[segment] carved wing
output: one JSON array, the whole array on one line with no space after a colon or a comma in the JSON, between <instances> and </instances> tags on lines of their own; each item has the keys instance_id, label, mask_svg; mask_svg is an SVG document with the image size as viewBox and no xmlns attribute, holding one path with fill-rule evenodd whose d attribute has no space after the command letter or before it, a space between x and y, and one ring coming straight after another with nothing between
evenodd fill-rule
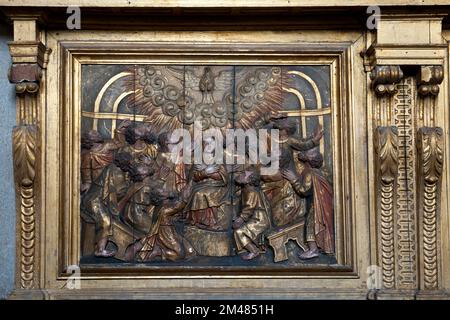
<instances>
[{"instance_id":1,"label":"carved wing","mask_svg":"<svg viewBox=\"0 0 450 320\"><path fill-rule=\"evenodd\" d=\"M201 78L202 77L195 72L195 71L190 68L187 68L183 66L167 66L167 70L168 70L174 74L174 78L175 76L181 84L185 81L185 88L183 89L190 89L199 90L199 83Z\"/></svg>"},{"instance_id":2,"label":"carved wing","mask_svg":"<svg viewBox=\"0 0 450 320\"><path fill-rule=\"evenodd\" d=\"M176 67L156 66L136 66L134 70L134 75L128 85L128 89L135 92L133 97L129 100L135 113L139 115L145 115L145 121L153 124L155 131L167 131L182 127L184 114L183 110L186 106L189 99L184 97L182 83L179 78L183 76L183 68Z\"/></svg>"},{"instance_id":3,"label":"carved wing","mask_svg":"<svg viewBox=\"0 0 450 320\"><path fill-rule=\"evenodd\" d=\"M233 72L229 70L226 70L219 72L218 76L215 79L215 88L219 90L228 90L233 82Z\"/></svg>"},{"instance_id":4,"label":"carved wing","mask_svg":"<svg viewBox=\"0 0 450 320\"><path fill-rule=\"evenodd\" d=\"M214 99L211 103L205 103L202 99L202 92L198 89L201 76L197 74L196 70L200 72L203 68L197 68L178 66L155 66L143 65L136 66L126 89L136 92L128 102L137 115L145 115L145 121L153 124L155 129L159 131L166 131L180 128L184 125L191 125L198 119L204 129L213 126L223 129L235 126L244 129L252 128L261 124L265 115L271 112L280 110L282 101L281 68L269 66L265 67L235 67L234 71L230 66L218 72L214 80L215 86L213 91ZM236 79L233 81L234 74Z\"/></svg>"},{"instance_id":5,"label":"carved wing","mask_svg":"<svg viewBox=\"0 0 450 320\"><path fill-rule=\"evenodd\" d=\"M233 120L236 125L236 127L246 129L261 126L265 115L269 113L279 111L282 106L282 94L281 67L247 67L243 68L236 73L235 106L233 112ZM233 103L232 93L229 93L224 97L229 105Z\"/></svg>"},{"instance_id":6,"label":"carved wing","mask_svg":"<svg viewBox=\"0 0 450 320\"><path fill-rule=\"evenodd\" d=\"M186 69L185 72L185 77L184 82L185 80L185 85L186 89L190 89L199 90L199 84L201 77L196 74L193 70Z\"/></svg>"}]
</instances>

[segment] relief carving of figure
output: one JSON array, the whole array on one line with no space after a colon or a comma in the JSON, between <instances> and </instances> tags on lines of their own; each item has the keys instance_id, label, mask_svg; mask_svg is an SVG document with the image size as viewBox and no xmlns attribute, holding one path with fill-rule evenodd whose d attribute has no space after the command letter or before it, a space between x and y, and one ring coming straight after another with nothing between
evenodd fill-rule
<instances>
[{"instance_id":1,"label":"relief carving of figure","mask_svg":"<svg viewBox=\"0 0 450 320\"><path fill-rule=\"evenodd\" d=\"M194 255L195 251L188 241L179 234L175 227L174 220L179 218L186 204L186 200L191 190L191 186L189 183L185 188L181 194L172 195L158 189L152 190L149 198L152 205L156 208L153 219L153 223L150 230L145 237L136 242L134 245L130 246L126 255L129 261L136 257L139 262L151 261L159 257L163 260L175 261L187 258Z\"/></svg>"},{"instance_id":2,"label":"relief carving of figure","mask_svg":"<svg viewBox=\"0 0 450 320\"><path fill-rule=\"evenodd\" d=\"M229 202L228 195L228 175L225 166L220 164L213 164L209 165L203 164L193 166L191 173L191 178L194 182L192 190L192 194L189 199L185 209L187 222L200 228L213 229L219 229L217 222L217 211L219 207ZM208 152L208 147L211 147L210 153L214 152L214 148L215 141L212 139L204 142L205 152Z\"/></svg>"},{"instance_id":3,"label":"relief carving of figure","mask_svg":"<svg viewBox=\"0 0 450 320\"><path fill-rule=\"evenodd\" d=\"M105 141L98 131L94 130L89 131L82 137L81 164L81 181L82 179L81 190L82 193L88 190L92 183L102 172L105 167L113 161L114 152L124 145L124 134L125 128L130 124L127 122L123 122L116 132L117 134L115 139Z\"/></svg>"},{"instance_id":4,"label":"relief carving of figure","mask_svg":"<svg viewBox=\"0 0 450 320\"><path fill-rule=\"evenodd\" d=\"M270 205L265 195L260 188L260 175L255 171L245 171L235 178L236 182L242 186L242 207L238 216L233 222L234 236L238 252L244 253L241 256L243 260L250 260L256 258L260 253L260 248L264 247L264 232L271 228Z\"/></svg>"},{"instance_id":5,"label":"relief carving of figure","mask_svg":"<svg viewBox=\"0 0 450 320\"><path fill-rule=\"evenodd\" d=\"M332 168L329 153L321 154L325 142L329 145L331 121L317 120L310 116L312 109L298 111L299 118L308 125L293 121L294 108L283 101L284 88L290 83L284 82L283 68L275 66L241 66L233 69L229 66L151 66L143 65L136 68L124 86L134 93L131 105L119 104L118 108L139 115L134 121L116 119L131 119L129 112L108 122L99 117L83 123L85 133L81 141L81 195L82 239L92 241L85 248L86 256L97 261L123 261L165 265L183 260L188 265L202 263L206 265L254 265L289 260L289 263L298 263L298 259L310 259L334 255L333 188L325 172ZM213 129L225 136L227 129L253 130L244 139L246 153L238 154L231 147L241 136L226 141L201 134L201 141L196 141L195 128L198 123L202 130ZM201 146L202 161L183 162L184 156L196 154L197 149L183 150L178 148L185 140L190 145ZM278 129L278 135L271 136L255 145L249 141L263 136L258 129ZM268 163L259 158L260 149L273 150L271 143L279 145L277 150L268 155L272 162ZM279 160L275 175L261 174L275 163L275 155ZM296 240L297 246L286 249L289 240ZM226 150L216 160L217 152L223 144ZM184 129L182 138L172 132ZM106 112L110 113L110 107L103 103ZM322 124L326 129L325 139ZM238 161L228 161L227 157Z\"/></svg>"},{"instance_id":6,"label":"relief carving of figure","mask_svg":"<svg viewBox=\"0 0 450 320\"><path fill-rule=\"evenodd\" d=\"M307 198L306 221L306 239L309 249L299 255L301 259L310 259L318 256L319 252L319 248L328 254L334 253L333 218L333 192L332 187L319 169L322 166L323 158L317 147L304 152L299 152L298 159L304 167L299 174L290 169L286 169L281 173L285 179L289 180L296 192L302 197Z\"/></svg>"},{"instance_id":7,"label":"relief carving of figure","mask_svg":"<svg viewBox=\"0 0 450 320\"><path fill-rule=\"evenodd\" d=\"M263 190L266 194L271 204L272 210L272 221L275 226L281 227L299 220L304 215L305 205L304 201L297 195L288 181L282 177L280 170L277 174L268 176L260 176L263 182ZM296 128L295 123L286 117L281 115L275 115L271 120L270 126L279 130L279 137L280 161L279 165L281 169L295 170L294 151L303 151L311 149L318 145L323 134L320 128L317 128L312 138L304 139L295 135Z\"/></svg>"},{"instance_id":8,"label":"relief carving of figure","mask_svg":"<svg viewBox=\"0 0 450 320\"><path fill-rule=\"evenodd\" d=\"M121 152L115 155L113 163L107 166L93 182L88 191L82 196L81 203L81 207L82 217L89 222L95 223L96 234L95 245L95 255L101 257L109 257L114 255L114 251L105 249L108 241L112 235L111 220L113 216L118 217L120 212L119 207L119 202L126 193L130 184L128 173L132 159L130 154Z\"/></svg>"}]
</instances>

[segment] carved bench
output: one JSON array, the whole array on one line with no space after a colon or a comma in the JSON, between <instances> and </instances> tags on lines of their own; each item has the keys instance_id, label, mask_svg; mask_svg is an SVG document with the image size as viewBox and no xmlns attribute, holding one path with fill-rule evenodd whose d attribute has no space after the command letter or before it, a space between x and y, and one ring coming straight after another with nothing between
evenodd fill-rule
<instances>
[{"instance_id":1,"label":"carved bench","mask_svg":"<svg viewBox=\"0 0 450 320\"><path fill-rule=\"evenodd\" d=\"M274 250L274 262L278 262L287 260L288 256L286 247L286 243L290 240L295 240L298 245L301 249L306 251L308 248L304 241L305 235L304 221L300 222L276 231L268 235L267 237L269 244Z\"/></svg>"},{"instance_id":2,"label":"carved bench","mask_svg":"<svg viewBox=\"0 0 450 320\"><path fill-rule=\"evenodd\" d=\"M109 241L115 244L117 250L114 256L116 259L123 260L125 259L125 252L128 246L133 243L137 240L145 236L145 235L132 228L113 217L111 220L112 235L109 239ZM83 241L82 251L82 255L93 255L95 246L94 242L95 236L95 225L82 219L81 220L81 234L82 240L89 239L91 241Z\"/></svg>"}]
</instances>

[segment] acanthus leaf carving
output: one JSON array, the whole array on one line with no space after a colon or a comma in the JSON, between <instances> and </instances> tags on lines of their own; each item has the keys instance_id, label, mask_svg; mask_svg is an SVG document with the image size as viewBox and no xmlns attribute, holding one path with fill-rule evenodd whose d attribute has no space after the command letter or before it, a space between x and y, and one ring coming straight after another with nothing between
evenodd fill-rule
<instances>
[{"instance_id":1,"label":"acanthus leaf carving","mask_svg":"<svg viewBox=\"0 0 450 320\"><path fill-rule=\"evenodd\" d=\"M19 223L20 229L20 271L19 269L21 287L25 289L30 289L34 287L35 283L34 275L35 263L35 239L36 235L35 200L35 194L34 185L36 173L35 169L37 147L36 143L37 131L35 126L31 125L22 125L13 128L13 146L14 168L16 185L20 204L20 219Z\"/></svg>"},{"instance_id":2,"label":"acanthus leaf carving","mask_svg":"<svg viewBox=\"0 0 450 320\"><path fill-rule=\"evenodd\" d=\"M421 224L422 244L421 242L423 264L422 271L423 285L424 289L431 290L439 289L439 269L438 271L439 260L438 235L439 231L439 214L440 186L443 167L443 132L442 128L436 127L423 127L418 130L418 143L419 165L421 176L421 189L420 195L421 199L420 209L421 213L420 218Z\"/></svg>"},{"instance_id":3,"label":"acanthus leaf carving","mask_svg":"<svg viewBox=\"0 0 450 320\"><path fill-rule=\"evenodd\" d=\"M383 287L387 289L391 289L395 287L395 278L394 221L395 193L395 188L398 171L398 131L396 127L392 126L390 127L378 127L376 131L376 140L375 145L378 156L378 194L377 199L379 216L378 220L380 230L379 241L381 252L380 258L382 266L382 271Z\"/></svg>"}]
</instances>

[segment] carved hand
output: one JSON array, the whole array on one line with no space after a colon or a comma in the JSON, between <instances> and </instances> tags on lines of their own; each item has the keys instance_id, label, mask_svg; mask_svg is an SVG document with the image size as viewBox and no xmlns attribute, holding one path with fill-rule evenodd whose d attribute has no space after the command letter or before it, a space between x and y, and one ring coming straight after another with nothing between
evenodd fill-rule
<instances>
[{"instance_id":1,"label":"carved hand","mask_svg":"<svg viewBox=\"0 0 450 320\"><path fill-rule=\"evenodd\" d=\"M243 225L244 221L242 217L238 217L234 220L233 225L233 229L237 229L241 227Z\"/></svg>"},{"instance_id":2,"label":"carved hand","mask_svg":"<svg viewBox=\"0 0 450 320\"><path fill-rule=\"evenodd\" d=\"M298 179L297 174L293 171L289 169L285 169L281 171L282 177L291 182L292 182Z\"/></svg>"},{"instance_id":3,"label":"carved hand","mask_svg":"<svg viewBox=\"0 0 450 320\"><path fill-rule=\"evenodd\" d=\"M322 125L318 125L315 129L313 134L313 138L312 139L315 144L318 145L323 136L324 132L321 126Z\"/></svg>"},{"instance_id":4,"label":"carved hand","mask_svg":"<svg viewBox=\"0 0 450 320\"><path fill-rule=\"evenodd\" d=\"M132 122L129 120L123 120L118 127L117 130L121 130L126 128L130 126Z\"/></svg>"}]
</instances>

